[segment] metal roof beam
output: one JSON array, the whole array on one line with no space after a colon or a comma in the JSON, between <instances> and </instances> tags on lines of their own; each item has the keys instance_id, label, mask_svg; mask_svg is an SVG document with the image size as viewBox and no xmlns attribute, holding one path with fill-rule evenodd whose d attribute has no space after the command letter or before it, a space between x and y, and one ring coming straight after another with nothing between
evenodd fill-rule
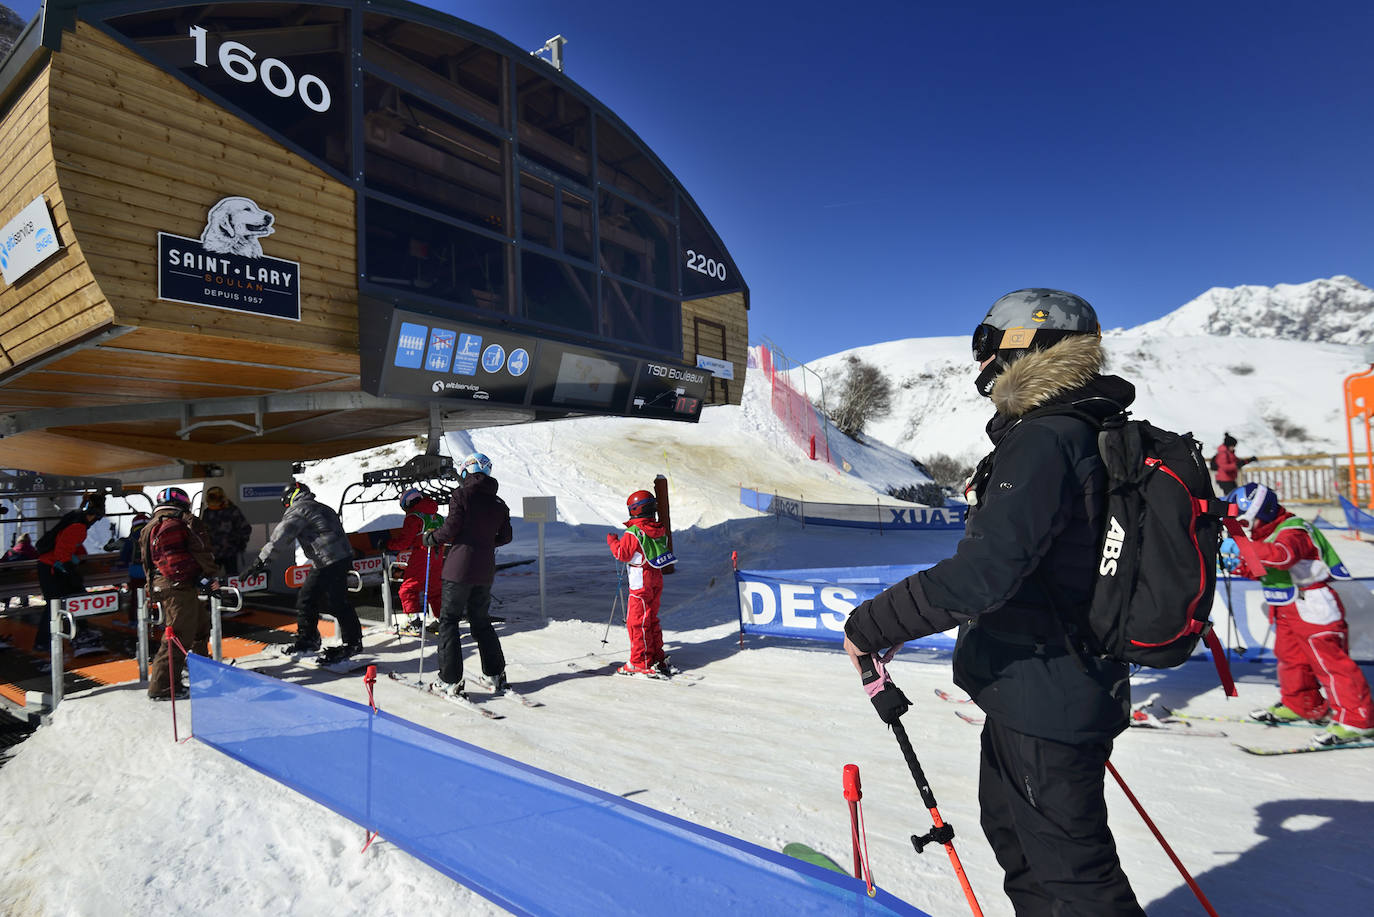
<instances>
[{"instance_id":1,"label":"metal roof beam","mask_svg":"<svg viewBox=\"0 0 1374 917\"><path fill-rule=\"evenodd\" d=\"M427 402L376 397L360 391L296 391L268 395L84 407L29 410L0 416L0 436L12 436L20 433L57 427L72 427L176 418L186 424L198 418L222 418L227 416L295 412L326 412L364 410L398 410L427 413Z\"/></svg>"}]
</instances>

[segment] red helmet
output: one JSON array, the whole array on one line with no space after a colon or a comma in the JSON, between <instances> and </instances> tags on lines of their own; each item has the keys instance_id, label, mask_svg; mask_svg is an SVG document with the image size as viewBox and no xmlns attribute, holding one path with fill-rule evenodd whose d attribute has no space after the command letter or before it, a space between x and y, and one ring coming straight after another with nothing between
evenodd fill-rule
<instances>
[{"instance_id":1,"label":"red helmet","mask_svg":"<svg viewBox=\"0 0 1374 917\"><path fill-rule=\"evenodd\" d=\"M656 499L651 492L640 490L631 494L627 499L627 506L631 518L646 518L654 516L657 510Z\"/></svg>"}]
</instances>

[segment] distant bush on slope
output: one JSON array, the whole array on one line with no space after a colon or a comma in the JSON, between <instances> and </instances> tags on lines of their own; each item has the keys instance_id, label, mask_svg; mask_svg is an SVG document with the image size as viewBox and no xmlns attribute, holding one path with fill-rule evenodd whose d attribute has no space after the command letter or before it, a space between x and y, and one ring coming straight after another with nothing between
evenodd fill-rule
<instances>
[{"instance_id":1,"label":"distant bush on slope","mask_svg":"<svg viewBox=\"0 0 1374 917\"><path fill-rule=\"evenodd\" d=\"M870 420L888 413L891 409L892 389L891 383L878 368L850 354L847 360L847 365L828 414L830 421L844 434L857 440Z\"/></svg>"}]
</instances>

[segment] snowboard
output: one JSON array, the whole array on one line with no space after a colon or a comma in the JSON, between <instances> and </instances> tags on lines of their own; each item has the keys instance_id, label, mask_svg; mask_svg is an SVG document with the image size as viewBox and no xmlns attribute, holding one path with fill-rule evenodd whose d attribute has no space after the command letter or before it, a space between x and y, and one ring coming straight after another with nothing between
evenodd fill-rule
<instances>
[{"instance_id":1,"label":"snowboard","mask_svg":"<svg viewBox=\"0 0 1374 917\"><path fill-rule=\"evenodd\" d=\"M850 873L829 857L819 852L805 844L793 842L785 845L782 850L783 854L847 876Z\"/></svg>"}]
</instances>

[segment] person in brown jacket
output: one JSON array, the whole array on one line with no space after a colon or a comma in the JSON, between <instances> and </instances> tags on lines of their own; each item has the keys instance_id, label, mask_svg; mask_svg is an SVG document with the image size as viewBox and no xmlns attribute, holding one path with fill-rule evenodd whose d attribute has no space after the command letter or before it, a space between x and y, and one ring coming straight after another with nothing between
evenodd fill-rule
<instances>
[{"instance_id":1,"label":"person in brown jacket","mask_svg":"<svg viewBox=\"0 0 1374 917\"><path fill-rule=\"evenodd\" d=\"M152 518L138 536L150 587L149 599L160 603L165 624L171 627L177 641L189 652L207 655L211 624L208 606L200 602L200 590L203 585L211 592L218 588L218 566L214 559L210 535L203 522L192 513L190 499L182 488L168 487L160 491ZM170 700L174 692L177 699L189 696L189 690L181 686L176 663L178 650L169 645L173 642L164 638L150 666L148 697L154 700Z\"/></svg>"},{"instance_id":2,"label":"person in brown jacket","mask_svg":"<svg viewBox=\"0 0 1374 917\"><path fill-rule=\"evenodd\" d=\"M513 540L509 508L497 494L498 481L490 475L493 465L487 456L475 452L464 460L459 471L461 484L451 494L447 519L437 530L423 533L422 543L431 549L450 544L444 564L438 647L440 670L435 690L466 697L460 639L460 619L467 616L471 637L477 642L483 672L497 694L506 691L505 660L499 639L488 614L495 571L495 548Z\"/></svg>"}]
</instances>

